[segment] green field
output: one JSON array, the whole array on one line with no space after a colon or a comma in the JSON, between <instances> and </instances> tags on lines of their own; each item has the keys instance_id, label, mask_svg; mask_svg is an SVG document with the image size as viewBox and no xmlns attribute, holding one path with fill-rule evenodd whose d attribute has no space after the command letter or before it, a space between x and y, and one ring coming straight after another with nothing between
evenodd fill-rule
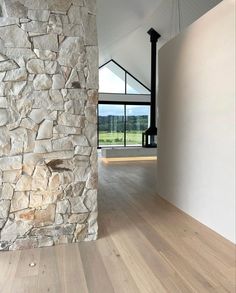
<instances>
[{"instance_id":1,"label":"green field","mask_svg":"<svg viewBox=\"0 0 236 293\"><path fill-rule=\"evenodd\" d=\"M123 146L124 144L124 133L120 132L110 132L100 131L99 134L99 145L102 146L111 145L115 145L119 146L119 145ZM141 145L142 139L142 132L136 131L138 132L132 131L134 132L126 132L126 145Z\"/></svg>"}]
</instances>

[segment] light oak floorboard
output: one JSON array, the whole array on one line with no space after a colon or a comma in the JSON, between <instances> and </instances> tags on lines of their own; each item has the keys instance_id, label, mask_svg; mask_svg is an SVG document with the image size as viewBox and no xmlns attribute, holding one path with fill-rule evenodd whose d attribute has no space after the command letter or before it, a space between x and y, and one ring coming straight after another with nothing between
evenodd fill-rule
<instances>
[{"instance_id":1,"label":"light oak floorboard","mask_svg":"<svg viewBox=\"0 0 236 293\"><path fill-rule=\"evenodd\" d=\"M100 161L99 166L99 241L65 245L54 247L30 250L0 253L0 293L148 293L160 293L164 292L177 293L213 293L235 293L235 248L233 244L184 213L157 195L156 191L156 162L149 161L104 163ZM36 262L36 267L29 267L29 262Z\"/></svg>"}]
</instances>

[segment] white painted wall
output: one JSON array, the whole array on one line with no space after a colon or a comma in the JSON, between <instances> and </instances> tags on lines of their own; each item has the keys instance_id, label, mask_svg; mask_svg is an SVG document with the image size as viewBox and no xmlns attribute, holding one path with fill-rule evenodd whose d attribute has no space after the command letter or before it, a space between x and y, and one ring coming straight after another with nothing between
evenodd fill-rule
<instances>
[{"instance_id":1,"label":"white painted wall","mask_svg":"<svg viewBox=\"0 0 236 293\"><path fill-rule=\"evenodd\" d=\"M158 185L158 193L166 199L190 215L228 239L235 242L235 0L225 0L193 24L186 30L163 47L159 53L159 114Z\"/></svg>"}]
</instances>

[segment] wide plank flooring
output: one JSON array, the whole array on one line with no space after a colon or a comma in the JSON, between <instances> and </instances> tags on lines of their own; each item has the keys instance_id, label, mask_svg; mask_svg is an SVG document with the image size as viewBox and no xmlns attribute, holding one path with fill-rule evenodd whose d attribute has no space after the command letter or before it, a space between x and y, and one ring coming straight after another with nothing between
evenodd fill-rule
<instances>
[{"instance_id":1,"label":"wide plank flooring","mask_svg":"<svg viewBox=\"0 0 236 293\"><path fill-rule=\"evenodd\" d=\"M156 161L123 162L106 164L100 161L99 168L99 240L95 242L74 244L40 249L0 253L0 293L114 293L128 293L197 292L201 293L210 292L235 292L235 246L231 243L171 205L158 196L155 191L156 173ZM30 268L29 262L36 262L36 267Z\"/></svg>"}]
</instances>

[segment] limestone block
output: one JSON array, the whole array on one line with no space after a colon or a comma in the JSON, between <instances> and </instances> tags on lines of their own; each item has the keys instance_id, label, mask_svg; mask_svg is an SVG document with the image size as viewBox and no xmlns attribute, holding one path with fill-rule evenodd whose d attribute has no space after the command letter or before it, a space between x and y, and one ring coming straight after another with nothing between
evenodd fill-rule
<instances>
[{"instance_id":1,"label":"limestone block","mask_svg":"<svg viewBox=\"0 0 236 293\"><path fill-rule=\"evenodd\" d=\"M47 190L48 180L50 176L50 172L46 165L42 164L43 165L37 165L35 168L33 175L32 186L32 190Z\"/></svg>"},{"instance_id":2,"label":"limestone block","mask_svg":"<svg viewBox=\"0 0 236 293\"><path fill-rule=\"evenodd\" d=\"M11 147L10 154L13 155L22 154L23 152L24 147L27 137L27 133L25 129L23 128L18 128L9 132L11 139Z\"/></svg>"},{"instance_id":3,"label":"limestone block","mask_svg":"<svg viewBox=\"0 0 236 293\"><path fill-rule=\"evenodd\" d=\"M0 196L1 199L7 199L11 200L13 196L14 191L13 186L12 184L8 183L4 183L2 189L2 196Z\"/></svg>"},{"instance_id":4,"label":"limestone block","mask_svg":"<svg viewBox=\"0 0 236 293\"><path fill-rule=\"evenodd\" d=\"M49 5L48 0L24 0L24 5L29 9L36 10L40 9L44 10L48 10L49 9Z\"/></svg>"},{"instance_id":5,"label":"limestone block","mask_svg":"<svg viewBox=\"0 0 236 293\"><path fill-rule=\"evenodd\" d=\"M84 182L88 179L89 171L89 166L87 162L85 161L80 161L80 165L74 169L75 180L77 181ZM81 163L86 163L84 164Z\"/></svg>"},{"instance_id":6,"label":"limestone block","mask_svg":"<svg viewBox=\"0 0 236 293\"><path fill-rule=\"evenodd\" d=\"M42 60L38 59L32 59L28 61L26 66L29 73L37 74L41 74L45 73L45 69L44 62Z\"/></svg>"},{"instance_id":7,"label":"limestone block","mask_svg":"<svg viewBox=\"0 0 236 293\"><path fill-rule=\"evenodd\" d=\"M97 8L96 5L96 1L92 0L85 0L86 6L88 10L89 13L92 14L96 15ZM73 0L76 1L83 1L81 0Z\"/></svg>"},{"instance_id":8,"label":"limestone block","mask_svg":"<svg viewBox=\"0 0 236 293\"><path fill-rule=\"evenodd\" d=\"M2 71L6 71L18 68L18 65L12 60L8 60L6 61L0 62L0 69L1 73Z\"/></svg>"},{"instance_id":9,"label":"limestone block","mask_svg":"<svg viewBox=\"0 0 236 293\"><path fill-rule=\"evenodd\" d=\"M66 200L58 201L57 204L56 209L56 213L61 214L71 213L70 212L70 203L69 201L65 199Z\"/></svg>"},{"instance_id":10,"label":"limestone block","mask_svg":"<svg viewBox=\"0 0 236 293\"><path fill-rule=\"evenodd\" d=\"M30 21L32 22L23 23L21 26L21 27L24 31L34 33L45 34L47 31L47 24L46 22Z\"/></svg>"},{"instance_id":11,"label":"limestone block","mask_svg":"<svg viewBox=\"0 0 236 293\"><path fill-rule=\"evenodd\" d=\"M53 121L49 120L44 120L41 124L38 131L37 139L39 140L44 139L48 139L52 138L53 130Z\"/></svg>"},{"instance_id":12,"label":"limestone block","mask_svg":"<svg viewBox=\"0 0 236 293\"><path fill-rule=\"evenodd\" d=\"M57 213L55 217L55 223L56 225L60 225L64 223L64 219L62 215Z\"/></svg>"},{"instance_id":13,"label":"limestone block","mask_svg":"<svg viewBox=\"0 0 236 293\"><path fill-rule=\"evenodd\" d=\"M70 23L75 24L79 24L77 23L81 22L81 12L82 6L72 5L74 6L71 6L68 12L68 15Z\"/></svg>"},{"instance_id":14,"label":"limestone block","mask_svg":"<svg viewBox=\"0 0 236 293\"><path fill-rule=\"evenodd\" d=\"M96 146L97 144L97 128L96 124L91 123L87 123L85 124L84 133L88 140L91 146Z\"/></svg>"},{"instance_id":15,"label":"limestone block","mask_svg":"<svg viewBox=\"0 0 236 293\"><path fill-rule=\"evenodd\" d=\"M58 42L57 35L53 34L46 34L48 35L36 36L32 38L34 47L34 49L47 50L53 51L56 52L58 51Z\"/></svg>"},{"instance_id":16,"label":"limestone block","mask_svg":"<svg viewBox=\"0 0 236 293\"><path fill-rule=\"evenodd\" d=\"M13 183L13 184L17 182L21 175L21 170L12 170L8 171L4 171L3 174L3 179L2 177L3 182L12 183Z\"/></svg>"},{"instance_id":17,"label":"limestone block","mask_svg":"<svg viewBox=\"0 0 236 293\"><path fill-rule=\"evenodd\" d=\"M6 57L7 55L9 59L12 59L16 61L16 62L20 59L18 58L23 58L24 60L28 60L32 58L36 58L36 56L32 50L31 49L23 48L7 48L6 51Z\"/></svg>"},{"instance_id":18,"label":"limestone block","mask_svg":"<svg viewBox=\"0 0 236 293\"><path fill-rule=\"evenodd\" d=\"M86 10L84 13L84 8L82 8L82 14L84 26L83 25L85 32L84 31L85 39L85 45L88 46L97 46L98 42L97 37L97 31L96 20L96 16L91 14L88 14Z\"/></svg>"},{"instance_id":19,"label":"limestone block","mask_svg":"<svg viewBox=\"0 0 236 293\"><path fill-rule=\"evenodd\" d=\"M9 17L22 18L27 17L28 8L23 5L20 1L12 0L3 0L4 6L4 10L7 16Z\"/></svg>"},{"instance_id":20,"label":"limestone block","mask_svg":"<svg viewBox=\"0 0 236 293\"><path fill-rule=\"evenodd\" d=\"M17 170L22 168L22 156L10 156L8 157L4 157L0 158L0 169L4 171L7 170Z\"/></svg>"},{"instance_id":21,"label":"limestone block","mask_svg":"<svg viewBox=\"0 0 236 293\"><path fill-rule=\"evenodd\" d=\"M4 227L1 232L1 241L7 241L11 242L15 241L17 237L22 236L23 236L30 230L32 226L26 222L20 221L15 222L9 219Z\"/></svg>"},{"instance_id":22,"label":"limestone block","mask_svg":"<svg viewBox=\"0 0 236 293\"><path fill-rule=\"evenodd\" d=\"M75 24L65 23L63 26L63 35L69 37L76 37L83 36L84 34L83 28L81 24Z\"/></svg>"},{"instance_id":23,"label":"limestone block","mask_svg":"<svg viewBox=\"0 0 236 293\"><path fill-rule=\"evenodd\" d=\"M23 238L21 239L16 239L16 240L13 245L12 244L9 248L9 250L19 250L30 249L37 248L38 246L38 239L36 238Z\"/></svg>"},{"instance_id":24,"label":"limestone block","mask_svg":"<svg viewBox=\"0 0 236 293\"><path fill-rule=\"evenodd\" d=\"M81 88L81 86L79 80L78 74L76 69L72 69L71 73L66 83L65 88Z\"/></svg>"},{"instance_id":25,"label":"limestone block","mask_svg":"<svg viewBox=\"0 0 236 293\"><path fill-rule=\"evenodd\" d=\"M51 11L66 12L69 8L71 5L72 1L70 0L66 1L62 0L50 0L48 1L49 3L49 8Z\"/></svg>"},{"instance_id":26,"label":"limestone block","mask_svg":"<svg viewBox=\"0 0 236 293\"><path fill-rule=\"evenodd\" d=\"M88 97L87 102L88 107L90 105L95 105L93 106L97 105L98 101L98 91L96 90L88 90L87 93Z\"/></svg>"},{"instance_id":27,"label":"limestone block","mask_svg":"<svg viewBox=\"0 0 236 293\"><path fill-rule=\"evenodd\" d=\"M72 0L73 5L76 6L84 6L84 0Z\"/></svg>"},{"instance_id":28,"label":"limestone block","mask_svg":"<svg viewBox=\"0 0 236 293\"><path fill-rule=\"evenodd\" d=\"M95 46L90 46L86 47L87 54L88 66L89 70L87 80L87 89L98 89L98 48Z\"/></svg>"},{"instance_id":29,"label":"limestone block","mask_svg":"<svg viewBox=\"0 0 236 293\"><path fill-rule=\"evenodd\" d=\"M58 125L53 128L53 133L58 134L62 134L66 136L74 134L75 135L77 135L81 134L81 129L79 128L67 126L59 125Z\"/></svg>"},{"instance_id":30,"label":"limestone block","mask_svg":"<svg viewBox=\"0 0 236 293\"><path fill-rule=\"evenodd\" d=\"M0 27L3 26L7 26L17 24L19 23L19 19L18 18L10 17L0 17Z\"/></svg>"},{"instance_id":31,"label":"limestone block","mask_svg":"<svg viewBox=\"0 0 236 293\"><path fill-rule=\"evenodd\" d=\"M85 198L84 203L88 210L93 212L97 211L97 190L93 189L95 190L88 190L85 195Z\"/></svg>"},{"instance_id":32,"label":"limestone block","mask_svg":"<svg viewBox=\"0 0 236 293\"><path fill-rule=\"evenodd\" d=\"M25 209L27 209L29 205L29 193L27 192L21 192L15 191L11 202L11 207L10 211L13 212L19 211Z\"/></svg>"},{"instance_id":33,"label":"limestone block","mask_svg":"<svg viewBox=\"0 0 236 293\"><path fill-rule=\"evenodd\" d=\"M38 124L34 122L34 121L29 118L23 118L21 121L20 126L23 128L25 128L30 130L37 131L38 127Z\"/></svg>"},{"instance_id":34,"label":"limestone block","mask_svg":"<svg viewBox=\"0 0 236 293\"><path fill-rule=\"evenodd\" d=\"M0 219L6 219L8 216L10 205L11 204L10 200L0 200Z\"/></svg>"},{"instance_id":35,"label":"limestone block","mask_svg":"<svg viewBox=\"0 0 236 293\"><path fill-rule=\"evenodd\" d=\"M73 144L75 147L80 146L85 147L89 147L89 143L87 138L85 137L87 136L81 135L73 135L72 137L71 135L71 140Z\"/></svg>"},{"instance_id":36,"label":"limestone block","mask_svg":"<svg viewBox=\"0 0 236 293\"><path fill-rule=\"evenodd\" d=\"M58 124L66 126L78 127L82 127L83 126L84 118L81 116L75 115L68 113L62 113L58 118Z\"/></svg>"},{"instance_id":37,"label":"limestone block","mask_svg":"<svg viewBox=\"0 0 236 293\"><path fill-rule=\"evenodd\" d=\"M47 61L49 60L45 61L45 73L48 74L55 74L57 73L59 68L58 67L58 63L55 61Z\"/></svg>"},{"instance_id":38,"label":"limestone block","mask_svg":"<svg viewBox=\"0 0 236 293\"><path fill-rule=\"evenodd\" d=\"M32 131L28 129L25 131L27 131L27 135L24 147L24 152L28 153L29 152L33 152L35 147L35 143L36 133L35 131Z\"/></svg>"},{"instance_id":39,"label":"limestone block","mask_svg":"<svg viewBox=\"0 0 236 293\"><path fill-rule=\"evenodd\" d=\"M90 213L90 214L87 220L88 224L88 228L89 234L85 239L89 241L92 241L97 239L98 228L97 219L98 213L97 211L95 212Z\"/></svg>"},{"instance_id":40,"label":"limestone block","mask_svg":"<svg viewBox=\"0 0 236 293\"><path fill-rule=\"evenodd\" d=\"M30 191L32 188L32 177L28 175L22 175L19 179L17 183L16 182L15 191Z\"/></svg>"},{"instance_id":41,"label":"limestone block","mask_svg":"<svg viewBox=\"0 0 236 293\"><path fill-rule=\"evenodd\" d=\"M11 145L9 133L6 127L0 127L0 156L9 154ZM0 110L0 122L1 120L1 108Z\"/></svg>"},{"instance_id":42,"label":"limestone block","mask_svg":"<svg viewBox=\"0 0 236 293\"><path fill-rule=\"evenodd\" d=\"M60 91L61 90L51 90L50 89L49 94L51 98L51 102L50 109L53 110L62 110L60 111L64 110L64 104L63 97Z\"/></svg>"},{"instance_id":43,"label":"limestone block","mask_svg":"<svg viewBox=\"0 0 236 293\"><path fill-rule=\"evenodd\" d=\"M52 86L52 80L48 75L44 74L37 74L33 82L34 88L36 90L47 90L51 88Z\"/></svg>"},{"instance_id":44,"label":"limestone block","mask_svg":"<svg viewBox=\"0 0 236 293\"><path fill-rule=\"evenodd\" d=\"M15 212L14 211L15 221L28 221L28 223L32 223L32 220L34 220L35 209L34 209L29 208L22 210Z\"/></svg>"},{"instance_id":45,"label":"limestone block","mask_svg":"<svg viewBox=\"0 0 236 293\"><path fill-rule=\"evenodd\" d=\"M81 155L84 156L90 156L92 149L91 147L81 146L76 146L75 149L75 154Z\"/></svg>"},{"instance_id":46,"label":"limestone block","mask_svg":"<svg viewBox=\"0 0 236 293\"><path fill-rule=\"evenodd\" d=\"M66 138L63 138L55 140L52 141L53 151L69 150L73 150L74 149L73 145L71 141L68 137L64 137Z\"/></svg>"},{"instance_id":47,"label":"limestone block","mask_svg":"<svg viewBox=\"0 0 236 293\"><path fill-rule=\"evenodd\" d=\"M97 121L97 107L95 106L89 106L85 108L85 112L86 120L91 123L95 124Z\"/></svg>"},{"instance_id":48,"label":"limestone block","mask_svg":"<svg viewBox=\"0 0 236 293\"><path fill-rule=\"evenodd\" d=\"M32 231L30 234L30 235L35 236L45 236L43 235L51 236L55 237L65 235L71 235L74 233L75 225L73 224L68 224L64 225L56 226L51 226L39 228L32 229Z\"/></svg>"},{"instance_id":49,"label":"limestone block","mask_svg":"<svg viewBox=\"0 0 236 293\"><path fill-rule=\"evenodd\" d=\"M53 90L57 90L61 89L65 87L65 80L62 74L55 74L57 75L53 75L52 82L53 80L52 84L52 88Z\"/></svg>"},{"instance_id":50,"label":"limestone block","mask_svg":"<svg viewBox=\"0 0 236 293\"><path fill-rule=\"evenodd\" d=\"M35 213L34 226L37 227L47 226L52 224L54 223L55 215L55 205L51 204L53 205L49 205L46 209L38 210Z\"/></svg>"},{"instance_id":51,"label":"limestone block","mask_svg":"<svg viewBox=\"0 0 236 293\"><path fill-rule=\"evenodd\" d=\"M29 115L29 118L33 121L38 124L41 123L46 117L48 120L48 111L44 108L40 108L42 109L33 109Z\"/></svg>"},{"instance_id":52,"label":"limestone block","mask_svg":"<svg viewBox=\"0 0 236 293\"><path fill-rule=\"evenodd\" d=\"M62 20L60 15L51 14L49 19L47 31L49 33L54 33L60 35L62 33L63 29L63 25Z\"/></svg>"},{"instance_id":53,"label":"limestone block","mask_svg":"<svg viewBox=\"0 0 236 293\"><path fill-rule=\"evenodd\" d=\"M72 197L74 198L69 198L70 203L71 207L71 212L74 213L84 213L88 212L88 210L85 205L84 206L83 199L80 197Z\"/></svg>"},{"instance_id":54,"label":"limestone block","mask_svg":"<svg viewBox=\"0 0 236 293\"><path fill-rule=\"evenodd\" d=\"M70 100L64 103L65 111L70 113L73 114L79 115L84 113L84 110L85 100L81 99L82 100Z\"/></svg>"},{"instance_id":55,"label":"limestone block","mask_svg":"<svg viewBox=\"0 0 236 293\"><path fill-rule=\"evenodd\" d=\"M39 9L35 10L33 9L29 9L28 12L28 17L29 19L43 22L47 22L49 19L50 11L48 10L43 10Z\"/></svg>"},{"instance_id":56,"label":"limestone block","mask_svg":"<svg viewBox=\"0 0 236 293\"><path fill-rule=\"evenodd\" d=\"M5 85L6 87L5 83L1 82L0 83L0 96L4 96L6 91L5 90Z\"/></svg>"},{"instance_id":57,"label":"limestone block","mask_svg":"<svg viewBox=\"0 0 236 293\"><path fill-rule=\"evenodd\" d=\"M37 140L39 141L35 141L34 153L47 153L52 152L53 148L52 150L52 141L48 140Z\"/></svg>"},{"instance_id":58,"label":"limestone block","mask_svg":"<svg viewBox=\"0 0 236 293\"><path fill-rule=\"evenodd\" d=\"M25 69L23 68L17 68L19 69L14 69L7 72L5 76L4 81L23 81L27 80L27 73Z\"/></svg>"},{"instance_id":59,"label":"limestone block","mask_svg":"<svg viewBox=\"0 0 236 293\"><path fill-rule=\"evenodd\" d=\"M49 50L44 50L34 49L34 53L36 54L39 59L44 60L56 60L56 53Z\"/></svg>"},{"instance_id":60,"label":"limestone block","mask_svg":"<svg viewBox=\"0 0 236 293\"><path fill-rule=\"evenodd\" d=\"M27 84L27 82L25 81L19 81L15 82L7 82L6 85L7 85L5 89L5 94L7 95L11 95L16 96L20 95L23 91Z\"/></svg>"},{"instance_id":61,"label":"limestone block","mask_svg":"<svg viewBox=\"0 0 236 293\"><path fill-rule=\"evenodd\" d=\"M0 82L3 81L4 78L6 73L4 72L0 72Z\"/></svg>"},{"instance_id":62,"label":"limestone block","mask_svg":"<svg viewBox=\"0 0 236 293\"><path fill-rule=\"evenodd\" d=\"M54 245L54 242L52 238L51 237L47 237L43 236L44 237L37 237L38 241L38 246L39 248L44 247L48 247Z\"/></svg>"},{"instance_id":63,"label":"limestone block","mask_svg":"<svg viewBox=\"0 0 236 293\"><path fill-rule=\"evenodd\" d=\"M32 208L38 208L42 207L43 203L43 197L42 195L35 192L31 192L30 195L30 200L29 207Z\"/></svg>"},{"instance_id":64,"label":"limestone block","mask_svg":"<svg viewBox=\"0 0 236 293\"><path fill-rule=\"evenodd\" d=\"M81 38L77 37L69 37L65 39L61 45L61 47L59 53L58 61L60 65L70 67L76 67L79 63L80 58L80 54L84 51L84 46Z\"/></svg>"},{"instance_id":65,"label":"limestone block","mask_svg":"<svg viewBox=\"0 0 236 293\"><path fill-rule=\"evenodd\" d=\"M30 96L30 97L33 101L33 108L36 109L36 108L39 109L45 108L44 109L52 110L52 102L50 98L48 90L44 90L40 91L34 91Z\"/></svg>"},{"instance_id":66,"label":"limestone block","mask_svg":"<svg viewBox=\"0 0 236 293\"><path fill-rule=\"evenodd\" d=\"M87 224L77 224L76 227L74 234L74 237L73 242L76 242L84 240L86 236L87 232Z\"/></svg>"},{"instance_id":67,"label":"limestone block","mask_svg":"<svg viewBox=\"0 0 236 293\"><path fill-rule=\"evenodd\" d=\"M17 26L15 25L11 25L13 26L1 27L0 28L0 37L4 42L5 47L16 48L31 48L31 44L28 39L27 33L21 29Z\"/></svg>"},{"instance_id":68,"label":"limestone block","mask_svg":"<svg viewBox=\"0 0 236 293\"><path fill-rule=\"evenodd\" d=\"M80 224L84 223L87 219L89 215L89 213L83 213L79 214L73 214L69 217L68 222L69 223L73 224L80 223Z\"/></svg>"}]
</instances>

